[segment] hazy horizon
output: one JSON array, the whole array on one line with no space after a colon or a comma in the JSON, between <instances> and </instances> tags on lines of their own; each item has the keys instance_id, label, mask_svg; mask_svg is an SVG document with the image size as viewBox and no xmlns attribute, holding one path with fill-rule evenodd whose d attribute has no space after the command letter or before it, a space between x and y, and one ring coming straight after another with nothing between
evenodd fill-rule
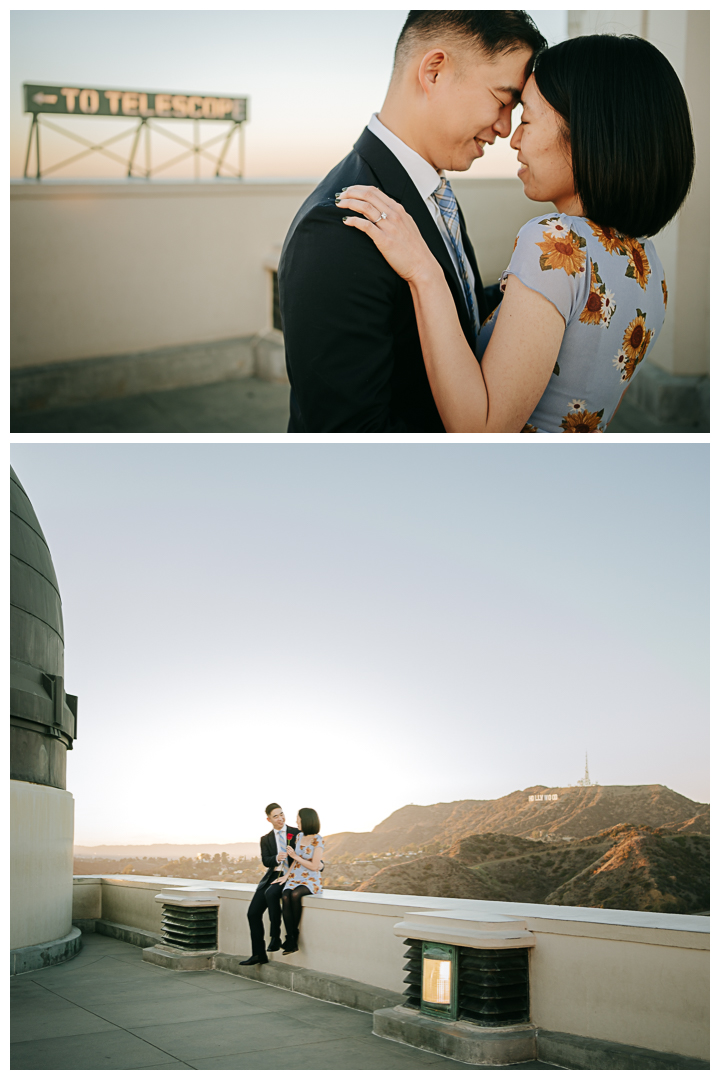
<instances>
[{"instance_id":1,"label":"hazy horizon","mask_svg":"<svg viewBox=\"0 0 720 1080\"><path fill-rule=\"evenodd\" d=\"M11 457L48 540L60 586L66 634L65 686L79 697L78 740L68 759L68 789L75 795L77 844L202 843L212 836L255 839L268 830L263 807L277 800L293 822L299 806L316 807L325 833L369 831L400 806L502 796L534 785L571 786L583 776L587 750L591 779L603 785L660 783L698 802L707 802L708 445L601 443L500 444L14 444Z\"/></svg>"},{"instance_id":2,"label":"hazy horizon","mask_svg":"<svg viewBox=\"0 0 720 1080\"><path fill-rule=\"evenodd\" d=\"M110 843L99 842L92 844L73 843L74 849L94 850L105 847L112 849L117 848L127 848L139 851L143 848L174 847L185 847L200 851L204 850L211 854L214 848L227 850L232 847L247 846L259 847L260 836L256 839L177 841L156 840L148 843L138 844L131 842L126 843L121 840ZM522 789L514 789L523 792L540 787L553 791L573 789L578 787L577 782L572 784L542 785L544 784L531 785ZM335 833L325 833L326 837L342 833L373 832L374 827L364 830L337 829ZM448 800L448 802L463 801L495 801L472 797L466 797L466 799ZM639 785L608 785L598 784L597 787L637 786ZM410 803L396 809L403 809L407 806L417 805L422 806L435 804L422 804ZM709 806L709 801L692 798L693 802L703 802ZM691 799L684 791L676 791L675 793ZM267 832L270 826L266 823L261 832ZM514 791L506 794L514 794Z\"/></svg>"}]
</instances>

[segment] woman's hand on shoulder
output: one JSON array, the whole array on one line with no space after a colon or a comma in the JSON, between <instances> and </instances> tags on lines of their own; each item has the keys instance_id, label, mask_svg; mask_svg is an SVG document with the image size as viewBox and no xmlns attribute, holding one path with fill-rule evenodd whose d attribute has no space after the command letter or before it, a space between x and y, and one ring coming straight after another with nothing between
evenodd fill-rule
<instances>
[{"instance_id":1,"label":"woman's hand on shoulder","mask_svg":"<svg viewBox=\"0 0 720 1080\"><path fill-rule=\"evenodd\" d=\"M336 205L341 209L354 211L361 216L348 215L342 219L346 225L366 233L399 276L410 283L439 272L439 265L430 251L413 219L401 205L375 187L355 185L346 189L336 200Z\"/></svg>"}]
</instances>

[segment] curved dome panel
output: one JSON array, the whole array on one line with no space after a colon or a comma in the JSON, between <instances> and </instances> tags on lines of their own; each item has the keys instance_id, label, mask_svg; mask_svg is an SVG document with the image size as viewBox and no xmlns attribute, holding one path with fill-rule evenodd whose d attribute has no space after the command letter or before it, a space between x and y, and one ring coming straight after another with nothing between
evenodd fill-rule
<instances>
[{"instance_id":1,"label":"curved dome panel","mask_svg":"<svg viewBox=\"0 0 720 1080\"><path fill-rule=\"evenodd\" d=\"M48 664L57 664L58 647L54 635L60 639L60 663L62 659L63 628L61 602L57 581L49 549L31 504L15 473L11 471L11 607L19 610L31 620L38 620L50 633L38 628L39 635L48 637ZM24 660L25 634L11 635L11 655ZM50 673L62 675L62 668ZM23 625L29 620L22 619Z\"/></svg>"},{"instance_id":2,"label":"curved dome panel","mask_svg":"<svg viewBox=\"0 0 720 1080\"><path fill-rule=\"evenodd\" d=\"M11 778L57 787L65 788L65 755L76 735L77 699L64 692L64 650L61 600L50 551L32 506L15 473L11 471Z\"/></svg>"}]
</instances>

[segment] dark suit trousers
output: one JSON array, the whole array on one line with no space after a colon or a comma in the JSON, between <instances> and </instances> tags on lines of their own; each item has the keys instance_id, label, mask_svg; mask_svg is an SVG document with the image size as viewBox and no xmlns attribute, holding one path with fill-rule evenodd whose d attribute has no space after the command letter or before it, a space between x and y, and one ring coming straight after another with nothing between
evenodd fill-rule
<instances>
[{"instance_id":1,"label":"dark suit trousers","mask_svg":"<svg viewBox=\"0 0 720 1080\"><path fill-rule=\"evenodd\" d=\"M275 884L277 877L281 875L277 873L272 880L263 886L259 885L249 906L247 914L251 937L251 955L261 955L266 952L264 935L263 918L265 910L269 912L271 937L281 937L281 899L283 886Z\"/></svg>"}]
</instances>

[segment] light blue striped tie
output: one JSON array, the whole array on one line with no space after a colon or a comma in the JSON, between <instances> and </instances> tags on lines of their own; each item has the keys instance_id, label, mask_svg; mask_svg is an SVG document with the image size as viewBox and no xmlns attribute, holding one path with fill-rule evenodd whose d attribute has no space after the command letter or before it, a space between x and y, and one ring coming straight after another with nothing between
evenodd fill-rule
<instances>
[{"instance_id":1,"label":"light blue striped tie","mask_svg":"<svg viewBox=\"0 0 720 1080\"><path fill-rule=\"evenodd\" d=\"M476 298L470 284L468 273L469 265L463 249L459 219L459 212L457 202L449 181L443 177L438 187L433 193L433 197L436 201L447 227L452 244L456 254L461 273L467 306L471 316L477 337L480 330L480 322Z\"/></svg>"}]
</instances>

